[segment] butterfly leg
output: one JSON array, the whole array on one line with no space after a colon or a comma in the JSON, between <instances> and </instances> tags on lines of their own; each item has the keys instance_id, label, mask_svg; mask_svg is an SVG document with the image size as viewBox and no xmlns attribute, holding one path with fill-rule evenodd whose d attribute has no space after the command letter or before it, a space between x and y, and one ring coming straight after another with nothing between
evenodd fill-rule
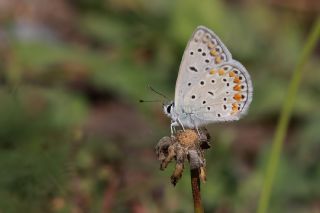
<instances>
[{"instance_id":1,"label":"butterfly leg","mask_svg":"<svg viewBox=\"0 0 320 213\"><path fill-rule=\"evenodd\" d=\"M193 119L193 124L197 132L199 137L200 137L200 134L199 129L194 120Z\"/></svg>"},{"instance_id":2,"label":"butterfly leg","mask_svg":"<svg viewBox=\"0 0 320 213\"><path fill-rule=\"evenodd\" d=\"M198 126L194 126L196 127L196 131L197 131L199 138L200 136L200 134Z\"/></svg>"},{"instance_id":3,"label":"butterfly leg","mask_svg":"<svg viewBox=\"0 0 320 213\"><path fill-rule=\"evenodd\" d=\"M179 119L177 119L177 121L180 125L182 128L184 132L185 130L185 129L183 125Z\"/></svg>"},{"instance_id":4,"label":"butterfly leg","mask_svg":"<svg viewBox=\"0 0 320 213\"><path fill-rule=\"evenodd\" d=\"M172 119L170 127L171 131L171 134L172 136L175 131L176 133L175 126L179 126L178 125L177 121L173 121Z\"/></svg>"}]
</instances>

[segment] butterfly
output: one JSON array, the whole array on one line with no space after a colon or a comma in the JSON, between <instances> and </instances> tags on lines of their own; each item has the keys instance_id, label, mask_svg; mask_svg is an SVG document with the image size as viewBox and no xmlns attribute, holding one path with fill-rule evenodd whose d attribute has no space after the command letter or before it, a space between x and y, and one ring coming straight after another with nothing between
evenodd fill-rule
<instances>
[{"instance_id":1,"label":"butterfly","mask_svg":"<svg viewBox=\"0 0 320 213\"><path fill-rule=\"evenodd\" d=\"M216 34L209 29L203 26L198 26L191 36L183 55L176 83L174 103L173 101L163 105L164 113L171 118L171 134L176 126L181 126L183 129L188 128L196 129L207 124L218 122L239 120L247 111L252 100L253 88L249 73L241 63L233 59L229 51Z\"/></svg>"}]
</instances>

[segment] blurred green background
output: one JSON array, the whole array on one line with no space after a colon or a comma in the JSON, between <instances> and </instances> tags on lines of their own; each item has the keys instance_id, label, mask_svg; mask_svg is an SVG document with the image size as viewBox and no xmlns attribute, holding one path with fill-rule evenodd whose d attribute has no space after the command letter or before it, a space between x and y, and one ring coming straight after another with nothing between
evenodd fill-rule
<instances>
[{"instance_id":1,"label":"blurred green background","mask_svg":"<svg viewBox=\"0 0 320 213\"><path fill-rule=\"evenodd\" d=\"M227 45L235 58L247 67L254 85L254 96L248 115L238 122L209 125L213 146L207 153L207 183L202 185L203 204L206 212L229 213L247 213L256 211L271 143L275 128L291 76L304 43L317 14L320 10L320 2L316 0L278 0L260 1L246 0L208 1L175 0L171 1L149 0L0 0L0 212L137 212L193 212L193 206L188 165L182 179L174 188L169 178L174 168L172 164L165 172L159 171L159 165L153 149L160 138L170 134L169 121L162 113L161 103L139 104L138 99L159 99L146 86L151 85L173 98L175 83L180 61L186 44L196 26L204 25L212 29ZM320 74L319 45L305 67L301 86L299 90L271 197L269 212L320 213L320 109Z\"/></svg>"}]
</instances>

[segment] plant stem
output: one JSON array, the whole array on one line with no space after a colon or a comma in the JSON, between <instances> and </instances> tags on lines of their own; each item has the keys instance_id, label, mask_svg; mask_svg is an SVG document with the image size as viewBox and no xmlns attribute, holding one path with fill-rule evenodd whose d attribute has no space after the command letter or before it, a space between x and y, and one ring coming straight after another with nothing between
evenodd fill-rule
<instances>
[{"instance_id":1,"label":"plant stem","mask_svg":"<svg viewBox=\"0 0 320 213\"><path fill-rule=\"evenodd\" d=\"M303 68L315 47L318 40L320 36L320 15L316 20L311 32L308 37L295 69L290 83L285 101L280 115L272 145L271 152L267 167L266 174L259 203L258 209L258 213L266 213L268 208L273 183L276 172L277 171L278 163L287 129L296 96L301 79L302 75Z\"/></svg>"},{"instance_id":2,"label":"plant stem","mask_svg":"<svg viewBox=\"0 0 320 213\"><path fill-rule=\"evenodd\" d=\"M199 169L200 168L195 168L197 169L190 169L191 175L191 182L192 190L194 205L194 212L197 213L202 213L204 212L201 200L200 186Z\"/></svg>"}]
</instances>

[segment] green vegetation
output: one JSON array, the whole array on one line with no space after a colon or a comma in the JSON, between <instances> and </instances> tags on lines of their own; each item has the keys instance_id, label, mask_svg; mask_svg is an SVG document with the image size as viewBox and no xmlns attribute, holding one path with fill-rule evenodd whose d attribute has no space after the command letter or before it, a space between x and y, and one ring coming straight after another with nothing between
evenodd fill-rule
<instances>
[{"instance_id":1,"label":"green vegetation","mask_svg":"<svg viewBox=\"0 0 320 213\"><path fill-rule=\"evenodd\" d=\"M279 157L280 157L284 139L287 131L288 125L294 104L295 99L300 83L302 79L303 69L315 46L320 37L320 19L319 17L315 24L314 28L309 37L301 54L300 58L296 67L294 71L293 75L283 107L278 125L276 130L276 134L273 142L272 151L270 155L270 159L268 163L268 166L265 183L263 186L263 192L260 201L258 212L262 213L267 212L267 209L270 195L272 188L273 180L278 167Z\"/></svg>"}]
</instances>

